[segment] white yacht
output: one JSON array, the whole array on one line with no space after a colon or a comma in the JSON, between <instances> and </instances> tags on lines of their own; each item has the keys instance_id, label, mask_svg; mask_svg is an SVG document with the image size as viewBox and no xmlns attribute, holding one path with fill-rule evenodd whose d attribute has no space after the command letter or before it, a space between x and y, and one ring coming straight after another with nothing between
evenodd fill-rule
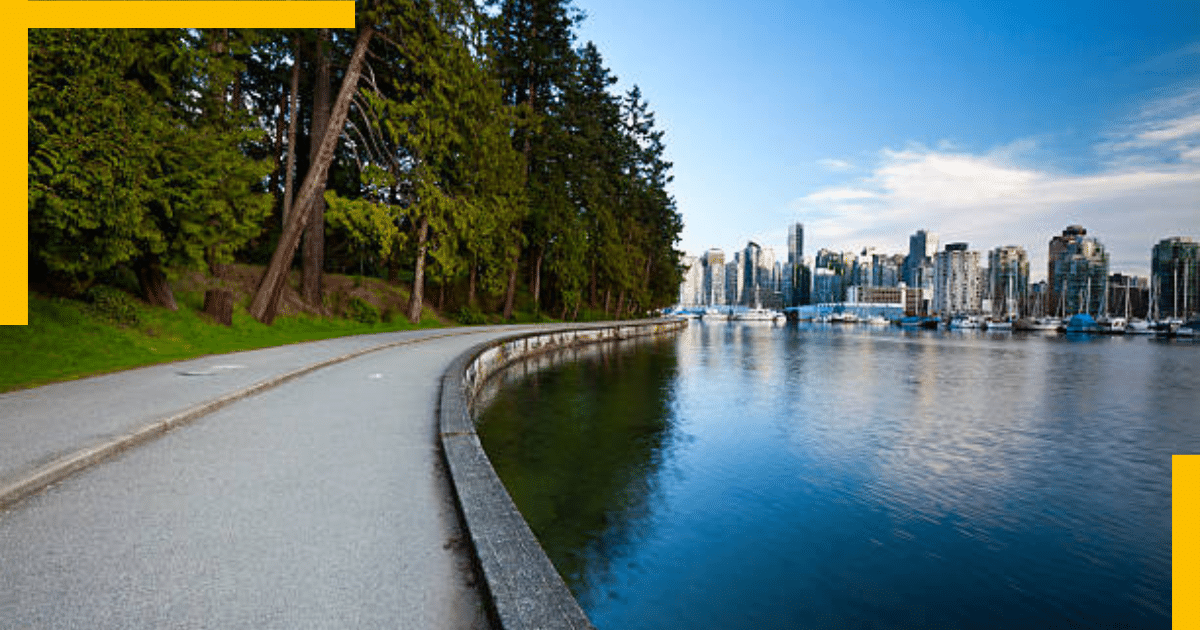
<instances>
[{"instance_id":1,"label":"white yacht","mask_svg":"<svg viewBox=\"0 0 1200 630\"><path fill-rule=\"evenodd\" d=\"M957 316L952 318L949 324L949 328L954 329L977 329L981 327L982 322L980 318L976 316Z\"/></svg>"}]
</instances>

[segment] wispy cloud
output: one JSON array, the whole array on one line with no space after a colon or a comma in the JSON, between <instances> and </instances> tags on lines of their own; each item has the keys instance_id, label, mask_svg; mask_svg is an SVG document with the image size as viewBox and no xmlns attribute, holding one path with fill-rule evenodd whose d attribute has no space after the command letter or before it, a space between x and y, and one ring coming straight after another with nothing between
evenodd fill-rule
<instances>
[{"instance_id":1,"label":"wispy cloud","mask_svg":"<svg viewBox=\"0 0 1200 630\"><path fill-rule=\"evenodd\" d=\"M838 159L826 158L818 161L819 164L830 171L841 172L853 171L857 168L854 164L847 161Z\"/></svg>"},{"instance_id":2,"label":"wispy cloud","mask_svg":"<svg viewBox=\"0 0 1200 630\"><path fill-rule=\"evenodd\" d=\"M805 221L810 251L820 247L849 250L871 245L897 252L906 251L908 234L923 227L938 234L942 242L969 241L974 249L987 250L1000 245L1023 245L1030 255L1035 277L1044 275L1048 240L1069 224L1082 224L1109 249L1113 271L1148 272L1150 248L1161 238L1174 235L1200 236L1200 116L1187 103L1200 104L1199 88L1148 103L1134 119L1096 145L1100 154L1109 157L1093 173L1063 173L1032 158L1038 143L1027 138L981 153L965 151L945 142L934 148L911 146L900 150L884 149L867 175L814 191L791 203L798 220Z\"/></svg>"}]
</instances>

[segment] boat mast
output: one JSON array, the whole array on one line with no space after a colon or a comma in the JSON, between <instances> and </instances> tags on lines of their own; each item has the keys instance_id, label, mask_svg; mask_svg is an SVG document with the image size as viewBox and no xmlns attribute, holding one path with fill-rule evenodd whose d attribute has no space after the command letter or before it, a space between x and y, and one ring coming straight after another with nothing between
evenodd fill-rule
<instances>
[{"instance_id":1,"label":"boat mast","mask_svg":"<svg viewBox=\"0 0 1200 630\"><path fill-rule=\"evenodd\" d=\"M1124 314L1125 318L1128 322L1130 315L1130 282L1131 278L1126 277L1125 315Z\"/></svg>"}]
</instances>

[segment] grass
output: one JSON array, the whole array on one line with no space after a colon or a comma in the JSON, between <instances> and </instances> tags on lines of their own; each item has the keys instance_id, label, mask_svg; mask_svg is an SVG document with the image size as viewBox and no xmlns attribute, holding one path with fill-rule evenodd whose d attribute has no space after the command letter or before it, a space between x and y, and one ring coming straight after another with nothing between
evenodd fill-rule
<instances>
[{"instance_id":1,"label":"grass","mask_svg":"<svg viewBox=\"0 0 1200 630\"><path fill-rule=\"evenodd\" d=\"M392 321L367 324L350 320L306 315L280 317L269 327L252 319L243 306L234 310L233 327L217 325L199 310L202 297L194 293L177 294L180 306L177 312L138 304L137 323L126 325L114 323L82 302L29 293L29 324L25 326L0 326L0 357L5 357L0 372L0 392L30 387L141 366L215 354L360 334L438 327L446 325L430 310L426 310L419 324L410 324L404 316L391 317Z\"/></svg>"}]
</instances>

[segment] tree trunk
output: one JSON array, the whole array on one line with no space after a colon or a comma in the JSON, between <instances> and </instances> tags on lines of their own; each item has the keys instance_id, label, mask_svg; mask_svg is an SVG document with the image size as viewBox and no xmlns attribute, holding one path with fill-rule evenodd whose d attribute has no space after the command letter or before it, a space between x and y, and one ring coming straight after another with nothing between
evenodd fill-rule
<instances>
[{"instance_id":1,"label":"tree trunk","mask_svg":"<svg viewBox=\"0 0 1200 630\"><path fill-rule=\"evenodd\" d=\"M211 289L206 291L204 301L203 312L213 317L216 322L228 326L232 326L232 317L233 295L232 291L224 289Z\"/></svg>"},{"instance_id":2,"label":"tree trunk","mask_svg":"<svg viewBox=\"0 0 1200 630\"><path fill-rule=\"evenodd\" d=\"M302 271L302 297L308 304L318 307L322 305L322 278L324 259L324 221L325 201L323 195L325 187L326 177L322 177L319 182L319 186L309 211L311 215L305 235ZM313 138L323 137L329 126L330 65L328 43L330 36L330 29L318 29L317 58L312 121ZM316 143L312 143L310 150L310 164L315 163L318 147Z\"/></svg>"},{"instance_id":3,"label":"tree trunk","mask_svg":"<svg viewBox=\"0 0 1200 630\"><path fill-rule=\"evenodd\" d=\"M503 313L503 319L508 320L512 319L514 310L518 268L519 268L519 252L513 256L512 268L509 275L504 308Z\"/></svg>"},{"instance_id":4,"label":"tree trunk","mask_svg":"<svg viewBox=\"0 0 1200 630\"><path fill-rule=\"evenodd\" d=\"M407 316L410 322L415 324L420 321L423 302L424 277L428 230L428 219L423 214L418 221L417 238L417 251L414 270L414 275Z\"/></svg>"},{"instance_id":5,"label":"tree trunk","mask_svg":"<svg viewBox=\"0 0 1200 630\"><path fill-rule=\"evenodd\" d=\"M623 310L625 301L625 291L623 288L620 292L616 309L615 314L616 319L622 319L624 314Z\"/></svg>"},{"instance_id":6,"label":"tree trunk","mask_svg":"<svg viewBox=\"0 0 1200 630\"><path fill-rule=\"evenodd\" d=\"M590 298L589 303L590 307L594 309L597 306L598 294L596 264L594 257L591 263L590 278Z\"/></svg>"},{"instance_id":7,"label":"tree trunk","mask_svg":"<svg viewBox=\"0 0 1200 630\"><path fill-rule=\"evenodd\" d=\"M471 265L469 276L468 293L468 298L467 302L470 307L476 307L476 286L478 270L478 263L476 262Z\"/></svg>"},{"instance_id":8,"label":"tree trunk","mask_svg":"<svg viewBox=\"0 0 1200 630\"><path fill-rule=\"evenodd\" d=\"M300 50L299 35L293 47L293 66L291 75L290 92L288 103L289 118L288 123L286 171L282 223L286 223L292 205L294 190L294 178L296 153L295 149L299 112L298 88L300 63ZM313 138L320 137L314 134Z\"/></svg>"},{"instance_id":9,"label":"tree trunk","mask_svg":"<svg viewBox=\"0 0 1200 630\"><path fill-rule=\"evenodd\" d=\"M531 292L533 297L535 313L540 313L541 270L544 259L544 250L539 247L535 261L533 273L533 279Z\"/></svg>"},{"instance_id":10,"label":"tree trunk","mask_svg":"<svg viewBox=\"0 0 1200 630\"><path fill-rule=\"evenodd\" d=\"M611 287L606 289L605 293L604 304L604 311L606 320L609 316L610 311L611 293Z\"/></svg>"},{"instance_id":11,"label":"tree trunk","mask_svg":"<svg viewBox=\"0 0 1200 630\"><path fill-rule=\"evenodd\" d=\"M359 31L358 38L325 133L321 141L317 159L307 173L282 234L250 306L250 313L260 322L270 324L277 314L279 301L289 269L303 230L311 213L294 211L298 208L307 208L315 197L319 186L323 187L349 107L352 95L357 85L363 61L374 29L367 25Z\"/></svg>"},{"instance_id":12,"label":"tree trunk","mask_svg":"<svg viewBox=\"0 0 1200 630\"><path fill-rule=\"evenodd\" d=\"M150 304L174 310L178 309L173 293L162 270L161 265L157 258L149 257L138 258L135 264L135 271L143 298Z\"/></svg>"},{"instance_id":13,"label":"tree trunk","mask_svg":"<svg viewBox=\"0 0 1200 630\"><path fill-rule=\"evenodd\" d=\"M279 113L276 120L275 129L275 135L272 154L274 167L270 179L268 189L273 198L277 193L286 163L281 159L280 155L284 147L284 134L283 129L287 115L287 95L286 88L281 88L279 104Z\"/></svg>"}]
</instances>

